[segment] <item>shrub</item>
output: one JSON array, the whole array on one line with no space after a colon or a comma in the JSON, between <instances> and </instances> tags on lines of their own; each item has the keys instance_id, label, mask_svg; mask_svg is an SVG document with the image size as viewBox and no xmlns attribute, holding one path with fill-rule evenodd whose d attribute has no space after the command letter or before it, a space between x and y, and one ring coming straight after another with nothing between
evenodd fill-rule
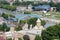
<instances>
[{"instance_id":1,"label":"shrub","mask_svg":"<svg viewBox=\"0 0 60 40\"><path fill-rule=\"evenodd\" d=\"M25 12L23 13L25 14L31 14L31 12L27 11Z\"/></svg>"},{"instance_id":2,"label":"shrub","mask_svg":"<svg viewBox=\"0 0 60 40\"><path fill-rule=\"evenodd\" d=\"M0 8L3 8L8 10L15 11L16 10L16 6L12 6L4 4L6 5L3 4L0 4Z\"/></svg>"},{"instance_id":3,"label":"shrub","mask_svg":"<svg viewBox=\"0 0 60 40\"><path fill-rule=\"evenodd\" d=\"M6 19L8 19L8 15L9 16L13 18L15 18L15 16L11 14L8 14L2 13L2 17Z\"/></svg>"}]
</instances>

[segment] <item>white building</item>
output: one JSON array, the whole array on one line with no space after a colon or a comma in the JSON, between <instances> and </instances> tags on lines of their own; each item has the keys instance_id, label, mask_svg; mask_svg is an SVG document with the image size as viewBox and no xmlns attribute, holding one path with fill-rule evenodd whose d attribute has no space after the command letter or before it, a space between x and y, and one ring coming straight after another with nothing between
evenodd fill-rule
<instances>
[{"instance_id":1,"label":"white building","mask_svg":"<svg viewBox=\"0 0 60 40\"><path fill-rule=\"evenodd\" d=\"M41 35L41 31L44 30L44 27L41 25L41 22L40 19L39 19L36 21L37 22L37 25L34 28L32 28L32 25L30 25L30 29L28 29L28 24L27 23L23 26L25 28L19 32L25 32L23 34L26 34L26 33L29 34L30 33L30 34ZM25 29L25 30L24 29ZM28 30L27 30L28 29Z\"/></svg>"},{"instance_id":2,"label":"white building","mask_svg":"<svg viewBox=\"0 0 60 40\"><path fill-rule=\"evenodd\" d=\"M7 21L4 21L6 20L2 17L0 17L0 24L7 23Z\"/></svg>"},{"instance_id":3,"label":"white building","mask_svg":"<svg viewBox=\"0 0 60 40\"><path fill-rule=\"evenodd\" d=\"M36 35L42 36L41 35L42 30L44 30L43 25L42 27L41 22L39 18L36 22L37 22L37 24L33 29L31 24L30 26L30 29L28 29L28 24L27 23L23 26L23 30L17 31L13 31L13 33L10 31L5 33L6 37L9 38L14 38L15 36L15 40L18 40L19 37L22 37L22 39L24 35L28 35L30 39L30 40L34 40ZM16 33L17 33L17 34L16 35Z\"/></svg>"}]
</instances>

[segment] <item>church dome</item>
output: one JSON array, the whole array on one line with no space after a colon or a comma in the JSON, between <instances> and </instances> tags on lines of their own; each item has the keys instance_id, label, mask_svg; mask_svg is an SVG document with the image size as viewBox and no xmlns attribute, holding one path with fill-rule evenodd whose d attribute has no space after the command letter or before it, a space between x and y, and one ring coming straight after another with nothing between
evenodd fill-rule
<instances>
[{"instance_id":1,"label":"church dome","mask_svg":"<svg viewBox=\"0 0 60 40\"><path fill-rule=\"evenodd\" d=\"M41 22L39 18L38 17L37 22Z\"/></svg>"}]
</instances>

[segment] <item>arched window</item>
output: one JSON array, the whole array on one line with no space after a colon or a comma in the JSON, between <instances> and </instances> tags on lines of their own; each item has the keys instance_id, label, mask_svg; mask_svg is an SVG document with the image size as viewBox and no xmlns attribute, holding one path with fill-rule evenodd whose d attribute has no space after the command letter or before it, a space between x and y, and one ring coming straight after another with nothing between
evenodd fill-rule
<instances>
[{"instance_id":1,"label":"arched window","mask_svg":"<svg viewBox=\"0 0 60 40\"><path fill-rule=\"evenodd\" d=\"M23 38L25 40L30 40L29 36L28 35L24 35Z\"/></svg>"}]
</instances>

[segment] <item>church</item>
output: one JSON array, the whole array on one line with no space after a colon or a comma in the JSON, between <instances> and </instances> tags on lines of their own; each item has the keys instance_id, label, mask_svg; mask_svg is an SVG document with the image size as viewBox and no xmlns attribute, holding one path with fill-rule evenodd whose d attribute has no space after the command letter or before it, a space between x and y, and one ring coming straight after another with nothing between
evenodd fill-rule
<instances>
[{"instance_id":1,"label":"church","mask_svg":"<svg viewBox=\"0 0 60 40\"><path fill-rule=\"evenodd\" d=\"M12 29L9 32L5 32L4 36L5 35L5 38L12 38L12 40L18 40L18 38L22 38L22 40L25 40L25 39L27 40L25 36L28 36L29 37L29 40L34 40L36 35L38 35L41 36L41 32L42 32L42 30L45 30L45 28L41 25L41 20L39 19L36 22L37 24L35 25L35 27L32 27L32 25L30 25L30 29L28 29L28 24L27 23L23 26L23 30L17 31L14 30L14 28L12 27L10 29ZM13 29L13 30L12 30Z\"/></svg>"}]
</instances>

